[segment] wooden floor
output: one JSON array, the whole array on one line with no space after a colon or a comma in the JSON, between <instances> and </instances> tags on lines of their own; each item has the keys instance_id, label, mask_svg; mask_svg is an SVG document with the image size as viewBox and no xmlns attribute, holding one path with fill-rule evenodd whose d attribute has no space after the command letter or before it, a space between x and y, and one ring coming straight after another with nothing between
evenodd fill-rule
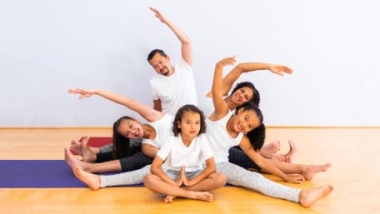
<instances>
[{"instance_id":1,"label":"wooden floor","mask_svg":"<svg viewBox=\"0 0 380 214\"><path fill-rule=\"evenodd\" d=\"M317 202L312 208L306 209L297 204L282 200L267 197L255 192L235 187L225 187L212 192L215 200L211 203L182 199L177 199L171 204L166 204L155 194L143 187L117 188L107 188L95 191L84 188L62 189L0 189L0 212L5 214L14 213L87 213L91 214L104 213L137 213L141 214L162 213L257 213L279 213L283 214L292 213L356 213L365 214L380 213L380 169L379 165L380 147L380 128L290 128L268 128L267 140L279 139L282 143L283 151L287 150L287 140L292 139L296 142L299 150L297 159L298 163L321 164L331 162L332 166L328 171L316 175L313 180L300 185L284 184L301 188L308 188L330 183L334 186L334 191L327 197ZM110 136L110 129L0 129L0 159L63 159L63 147L68 146L71 139L79 139L82 135L95 136ZM271 176L266 176L271 179L279 180Z\"/></svg>"}]
</instances>

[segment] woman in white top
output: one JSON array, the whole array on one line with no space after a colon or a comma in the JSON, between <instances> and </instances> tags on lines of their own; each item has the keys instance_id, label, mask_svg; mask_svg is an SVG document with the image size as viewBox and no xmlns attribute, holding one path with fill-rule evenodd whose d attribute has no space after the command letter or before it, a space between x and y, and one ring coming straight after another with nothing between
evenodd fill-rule
<instances>
[{"instance_id":1,"label":"woman in white top","mask_svg":"<svg viewBox=\"0 0 380 214\"><path fill-rule=\"evenodd\" d=\"M292 74L293 70L285 65L268 63L246 62L237 64L223 79L222 93L227 104L230 110L234 111L236 107L250 101L255 103L258 107L261 99L259 91L256 88L252 82L246 81L237 83L231 91L233 85L243 73L253 72L263 70L267 70L274 74L282 76L285 74ZM286 154L276 154L280 147L280 141L276 140L264 145L260 150L260 154L267 158L287 162L293 162L297 150L293 141L289 141L290 151ZM230 161L246 168L254 168L259 170L254 163L249 163L241 153L241 150L236 150L236 148L230 148ZM212 103L212 93L210 90L200 101L202 104L202 108L207 116L211 115L214 111L214 107Z\"/></svg>"},{"instance_id":2,"label":"woman in white top","mask_svg":"<svg viewBox=\"0 0 380 214\"><path fill-rule=\"evenodd\" d=\"M126 116L122 117L115 122L113 126L113 147L116 154L116 160L99 163L86 163L75 158L70 151L66 150L65 155L65 159L68 164L73 170L79 168L84 171L100 173L102 172L123 171L130 171L138 169L150 164L159 149L165 142L168 137L173 135L171 129L173 118L173 116L153 109L152 107L131 99L128 97L119 95L108 91L96 89L92 90L76 89L70 89L68 93L75 94L79 94L81 99L97 95L122 105L133 111L138 113L149 122L144 124L133 118ZM130 139L136 139L141 137L142 139L141 151L131 155L130 148ZM82 146L86 147L86 140Z\"/></svg>"},{"instance_id":3,"label":"woman in white top","mask_svg":"<svg viewBox=\"0 0 380 214\"><path fill-rule=\"evenodd\" d=\"M263 123L263 117L260 110L255 104L248 102L237 108L235 112L231 111L223 98L222 89L222 77L223 67L227 65L232 65L235 61L235 57L228 57L220 61L216 64L212 89L212 94L215 111L207 120L208 131L206 134L209 139L211 148L214 152L217 166L217 171L226 175L228 183L238 186L240 186L255 190L269 196L283 199L299 203L305 207L310 207L314 202L327 195L334 189L331 185L327 185L308 190L296 189L275 183L267 179L260 174L256 172L249 171L234 164L228 162L228 152L229 148L237 145L259 166L265 171L275 175L288 182L295 183L302 183L308 174L298 175L289 175L284 173L295 174L302 174L299 168L291 164L286 163L281 170L269 160L262 157L258 152L264 143L265 133L265 127ZM323 166L312 170L309 175L313 175L318 172L326 170Z\"/></svg>"},{"instance_id":4,"label":"woman in white top","mask_svg":"<svg viewBox=\"0 0 380 214\"><path fill-rule=\"evenodd\" d=\"M170 137L159 151L154 159L150 171L152 173L144 177L144 185L156 193L165 194L164 202L171 202L176 197L182 197L207 201L213 201L213 196L208 191L224 186L226 182L226 177L222 174L216 172L215 161L207 138L204 134L206 130L205 118L201 110L197 107L193 105L185 105L177 111L173 124L173 128L174 136Z\"/></svg>"}]
</instances>

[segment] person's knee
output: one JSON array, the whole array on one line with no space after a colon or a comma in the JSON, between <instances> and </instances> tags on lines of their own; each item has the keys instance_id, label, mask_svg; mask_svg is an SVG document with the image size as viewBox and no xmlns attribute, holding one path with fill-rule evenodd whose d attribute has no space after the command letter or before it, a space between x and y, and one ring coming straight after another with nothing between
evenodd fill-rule
<instances>
[{"instance_id":1,"label":"person's knee","mask_svg":"<svg viewBox=\"0 0 380 214\"><path fill-rule=\"evenodd\" d=\"M215 183L219 184L217 185L220 186L225 186L227 182L227 178L224 174L220 173L215 173L214 176Z\"/></svg>"},{"instance_id":2,"label":"person's knee","mask_svg":"<svg viewBox=\"0 0 380 214\"><path fill-rule=\"evenodd\" d=\"M155 179L155 175L151 174L147 174L149 175L144 176L143 182L144 186L149 186L153 183Z\"/></svg>"}]
</instances>

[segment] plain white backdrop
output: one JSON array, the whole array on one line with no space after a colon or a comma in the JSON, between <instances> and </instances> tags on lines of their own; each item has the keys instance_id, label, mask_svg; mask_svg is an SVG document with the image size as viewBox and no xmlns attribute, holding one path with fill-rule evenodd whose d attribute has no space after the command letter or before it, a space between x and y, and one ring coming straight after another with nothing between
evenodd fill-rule
<instances>
[{"instance_id":1,"label":"plain white backdrop","mask_svg":"<svg viewBox=\"0 0 380 214\"><path fill-rule=\"evenodd\" d=\"M99 97L81 100L76 96L67 94L67 90L74 87L91 88L102 88L129 96L142 102L152 105L148 81L155 72L146 61L147 55L152 49L159 48L165 50L175 63L180 57L180 44L172 32L153 15L148 6L156 7L191 37L194 53L194 72L200 96L210 89L214 66L217 61L227 56L236 55L238 62L256 61L286 64L293 68L295 73L283 77L277 76L267 71L260 71L244 75L240 80L250 80L257 86L262 96L261 106L266 126L380 126L379 94L380 90L380 78L378 62L380 55L380 18L375 1L365 0L361 1L347 0L323 1L281 0L253 1L239 0L178 1L166 0L130 0L13 0L0 2L0 92L0 127L84 127L111 126L115 120L124 115L139 116L125 108ZM226 73L233 67L227 67Z\"/></svg>"}]
</instances>

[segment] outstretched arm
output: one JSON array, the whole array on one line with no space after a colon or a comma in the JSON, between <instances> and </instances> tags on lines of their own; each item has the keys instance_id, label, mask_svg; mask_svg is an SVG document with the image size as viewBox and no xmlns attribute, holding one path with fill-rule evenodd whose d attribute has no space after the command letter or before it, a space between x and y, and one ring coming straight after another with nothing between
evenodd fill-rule
<instances>
[{"instance_id":1,"label":"outstretched arm","mask_svg":"<svg viewBox=\"0 0 380 214\"><path fill-rule=\"evenodd\" d=\"M188 180L186 179L184 183L187 186L192 186L200 182L210 176L211 174L216 172L216 167L214 157L213 157L206 160L206 166L201 173L196 176L190 180Z\"/></svg>"},{"instance_id":2,"label":"outstretched arm","mask_svg":"<svg viewBox=\"0 0 380 214\"><path fill-rule=\"evenodd\" d=\"M275 74L283 76L285 74L283 73L290 74L294 71L292 69L286 66L278 64L263 63L247 62L245 63L240 63L231 70L223 79L222 91L223 95L226 95L230 91L232 86L239 77L244 73L245 73L262 70L268 70ZM208 96L210 97L212 95L210 91L207 95Z\"/></svg>"},{"instance_id":3,"label":"outstretched arm","mask_svg":"<svg viewBox=\"0 0 380 214\"><path fill-rule=\"evenodd\" d=\"M267 172L277 176L287 182L292 183L300 183L304 182L305 178L301 175L297 176L289 176L283 172L278 168L271 162L263 157L256 151L254 150L246 136L244 136L240 144L239 145L240 147L250 158L253 161L260 167Z\"/></svg>"},{"instance_id":4,"label":"outstretched arm","mask_svg":"<svg viewBox=\"0 0 380 214\"><path fill-rule=\"evenodd\" d=\"M174 24L168 19L158 10L156 8L150 7L150 11L151 9L155 14L155 15L160 21L168 26L180 41L181 43L181 49L182 57L188 65L192 66L192 62L193 60L191 43L190 39L179 27Z\"/></svg>"},{"instance_id":5,"label":"outstretched arm","mask_svg":"<svg viewBox=\"0 0 380 214\"><path fill-rule=\"evenodd\" d=\"M68 93L73 94L80 94L79 99L88 98L92 96L93 95L97 95L124 106L135 112L139 113L143 118L150 122L152 121L156 121L163 117L164 113L155 110L150 106L144 104L125 96L119 95L115 93L99 89L86 90L84 89L77 88L75 89L70 89L69 88Z\"/></svg>"},{"instance_id":6,"label":"outstretched arm","mask_svg":"<svg viewBox=\"0 0 380 214\"><path fill-rule=\"evenodd\" d=\"M169 184L171 184L175 186L178 186L176 182L166 175L162 168L162 165L164 161L160 157L156 156L153 161L150 170L152 174L156 175L161 178L161 180Z\"/></svg>"},{"instance_id":7,"label":"outstretched arm","mask_svg":"<svg viewBox=\"0 0 380 214\"><path fill-rule=\"evenodd\" d=\"M215 120L217 120L221 118L226 115L229 110L227 103L224 100L222 91L223 83L223 70L224 66L231 65L235 63L235 56L231 57L228 57L221 60L216 64L214 74L212 88L212 97L215 110L213 114L214 115L211 115L210 119Z\"/></svg>"}]
</instances>

